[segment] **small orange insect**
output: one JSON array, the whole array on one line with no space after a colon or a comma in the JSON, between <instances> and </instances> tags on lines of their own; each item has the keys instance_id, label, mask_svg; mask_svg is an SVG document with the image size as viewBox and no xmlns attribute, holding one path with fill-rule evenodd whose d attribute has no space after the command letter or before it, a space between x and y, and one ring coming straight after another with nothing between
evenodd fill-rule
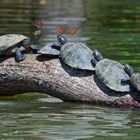
<instances>
[{"instance_id":1,"label":"small orange insect","mask_svg":"<svg viewBox=\"0 0 140 140\"><path fill-rule=\"evenodd\" d=\"M58 33L63 34L64 34L65 30L64 27L63 29L61 25L58 25L57 30Z\"/></svg>"},{"instance_id":2,"label":"small orange insect","mask_svg":"<svg viewBox=\"0 0 140 140\"><path fill-rule=\"evenodd\" d=\"M72 29L67 27L63 28L62 27L60 24L57 29L57 32L61 34L64 34L65 32L69 35L74 36L78 31L81 27L81 26L76 29Z\"/></svg>"},{"instance_id":3,"label":"small orange insect","mask_svg":"<svg viewBox=\"0 0 140 140\"><path fill-rule=\"evenodd\" d=\"M46 19L42 19L42 20L35 24L33 25L37 28L40 29L43 24L44 24L45 20Z\"/></svg>"},{"instance_id":4,"label":"small orange insect","mask_svg":"<svg viewBox=\"0 0 140 140\"><path fill-rule=\"evenodd\" d=\"M66 29L67 34L71 35L72 36L73 36L77 33L80 28L79 26L77 29L73 29L67 28L67 31Z\"/></svg>"}]
</instances>

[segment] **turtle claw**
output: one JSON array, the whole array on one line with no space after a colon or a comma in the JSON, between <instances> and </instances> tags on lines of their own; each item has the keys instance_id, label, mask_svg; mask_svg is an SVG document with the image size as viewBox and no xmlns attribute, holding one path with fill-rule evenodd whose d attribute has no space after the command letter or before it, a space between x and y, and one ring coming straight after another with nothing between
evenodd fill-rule
<instances>
[{"instance_id":1,"label":"turtle claw","mask_svg":"<svg viewBox=\"0 0 140 140\"><path fill-rule=\"evenodd\" d=\"M16 56L16 58L18 61L22 61L25 60L26 56L23 54L19 55L21 56Z\"/></svg>"},{"instance_id":2,"label":"turtle claw","mask_svg":"<svg viewBox=\"0 0 140 140\"><path fill-rule=\"evenodd\" d=\"M16 58L18 61L22 61L26 58L25 54L22 54L19 48L16 48L15 50L16 54Z\"/></svg>"}]
</instances>

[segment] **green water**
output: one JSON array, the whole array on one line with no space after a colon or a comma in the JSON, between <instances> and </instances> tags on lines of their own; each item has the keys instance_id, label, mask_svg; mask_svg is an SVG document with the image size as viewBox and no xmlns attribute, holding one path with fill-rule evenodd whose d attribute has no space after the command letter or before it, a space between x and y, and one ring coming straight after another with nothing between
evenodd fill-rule
<instances>
[{"instance_id":1,"label":"green water","mask_svg":"<svg viewBox=\"0 0 140 140\"><path fill-rule=\"evenodd\" d=\"M20 33L28 36L32 33L33 29L32 23L35 23L47 15L47 18L43 26L43 35L38 44L41 48L46 43L55 41L57 32L56 31L57 25L69 26L71 27L82 24L82 27L78 33L73 37L68 36L70 41L83 42L93 49L99 49L105 57L119 61L122 63L128 63L132 65L135 71L140 71L140 42L139 38L140 34L140 0L47 0L0 0L0 34L13 33ZM14 97L0 98L0 139L3 140L74 140L116 140L120 139L129 140L140 140L140 113L139 109L121 109L101 107L86 104L66 103L58 99L51 97L35 93L28 93L23 95L19 95Z\"/></svg>"},{"instance_id":2,"label":"green water","mask_svg":"<svg viewBox=\"0 0 140 140\"><path fill-rule=\"evenodd\" d=\"M128 63L134 67L135 71L140 71L140 38L139 40L140 32L140 1L138 0L133 1L131 0L108 0L108 2L107 2L103 0L87 0L86 7L87 5L86 11L87 11L86 15L88 20L86 26L86 34L91 37L89 42L88 40L88 44L92 47L92 46L101 50L105 57L119 61L122 63Z\"/></svg>"}]
</instances>

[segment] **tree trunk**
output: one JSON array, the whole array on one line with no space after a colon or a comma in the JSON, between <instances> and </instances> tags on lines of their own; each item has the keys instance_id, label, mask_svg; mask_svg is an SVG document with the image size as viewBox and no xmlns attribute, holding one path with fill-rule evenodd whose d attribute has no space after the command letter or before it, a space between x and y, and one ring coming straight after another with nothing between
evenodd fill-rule
<instances>
[{"instance_id":1,"label":"tree trunk","mask_svg":"<svg viewBox=\"0 0 140 140\"><path fill-rule=\"evenodd\" d=\"M54 59L37 55L32 54L28 54L26 60L20 63L16 62L14 58L8 58L4 57L0 59L0 96L10 96L27 92L35 92L44 93L61 99L67 101L91 103L99 105L104 105L122 107L140 107L140 93L136 92L127 93L121 93L111 90L104 85L100 81L96 76L94 72L82 70L73 69L66 65L58 58Z\"/></svg>"}]
</instances>

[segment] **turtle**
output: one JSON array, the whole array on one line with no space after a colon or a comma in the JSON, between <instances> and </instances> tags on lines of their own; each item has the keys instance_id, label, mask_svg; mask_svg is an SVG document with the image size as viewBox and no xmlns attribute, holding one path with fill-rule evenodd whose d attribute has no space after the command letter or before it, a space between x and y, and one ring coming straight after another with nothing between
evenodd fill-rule
<instances>
[{"instance_id":1,"label":"turtle","mask_svg":"<svg viewBox=\"0 0 140 140\"><path fill-rule=\"evenodd\" d=\"M46 45L39 51L38 52L39 54L51 56L59 56L60 54L60 45L57 43L50 43Z\"/></svg>"},{"instance_id":2,"label":"turtle","mask_svg":"<svg viewBox=\"0 0 140 140\"><path fill-rule=\"evenodd\" d=\"M93 71L95 70L94 66L96 66L92 63L97 63L97 61L94 56L93 53L94 52L85 45L86 44L80 43L67 43L62 46L61 47L60 52L60 56L62 61L69 66L73 68L85 70L89 70Z\"/></svg>"},{"instance_id":3,"label":"turtle","mask_svg":"<svg viewBox=\"0 0 140 140\"><path fill-rule=\"evenodd\" d=\"M34 54L35 52L36 54L39 49L37 46L32 44L34 40L38 40L40 38L42 31L40 29L36 29L31 37L27 37L23 35L19 34L8 34L0 36L0 55L5 55L9 56L11 55L15 55L15 56L18 61L22 61L27 57L21 52L32 50Z\"/></svg>"},{"instance_id":4,"label":"turtle","mask_svg":"<svg viewBox=\"0 0 140 140\"><path fill-rule=\"evenodd\" d=\"M51 56L59 56L60 54L60 50L61 46L68 42L68 40L65 36L59 35L57 35L57 38L58 42L56 43L50 43L46 45L39 51L38 52L39 54Z\"/></svg>"},{"instance_id":5,"label":"turtle","mask_svg":"<svg viewBox=\"0 0 140 140\"><path fill-rule=\"evenodd\" d=\"M61 35L58 35L57 37L61 47L60 48L60 57L63 62L69 66L76 69L89 70L94 71L95 69L94 67L96 63L102 59L103 59L102 54L98 51L97 50L94 52L84 44L83 43L79 43L69 42L68 41L66 37Z\"/></svg>"},{"instance_id":6,"label":"turtle","mask_svg":"<svg viewBox=\"0 0 140 140\"><path fill-rule=\"evenodd\" d=\"M129 92L133 90L132 86L129 81L130 81L130 75L128 74L132 73L131 69L128 68L130 67L125 66L118 62L113 60L107 59L103 59L101 60L96 64L95 68L95 72L97 76L100 80L103 83L108 87L113 90L119 92Z\"/></svg>"}]
</instances>

